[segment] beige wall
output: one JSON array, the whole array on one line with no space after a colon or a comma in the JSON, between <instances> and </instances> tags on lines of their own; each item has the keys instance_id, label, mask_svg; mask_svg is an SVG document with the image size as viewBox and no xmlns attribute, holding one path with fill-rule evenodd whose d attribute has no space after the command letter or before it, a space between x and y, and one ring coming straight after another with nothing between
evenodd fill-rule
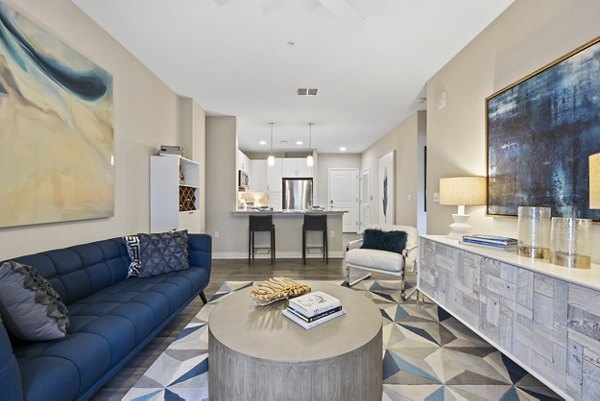
<instances>
[{"instance_id":1,"label":"beige wall","mask_svg":"<svg viewBox=\"0 0 600 401\"><path fill-rule=\"evenodd\" d=\"M178 101L179 119L178 123L179 143L184 150L184 155L200 164L200 188L206 188L206 180L205 176L206 168L206 161L205 144L206 136L205 127L206 115L204 109L190 98L179 96ZM206 194L206 190L201 190L199 202L201 206L200 209L200 230L205 232L205 214Z\"/></svg>"},{"instance_id":2,"label":"beige wall","mask_svg":"<svg viewBox=\"0 0 600 401\"><path fill-rule=\"evenodd\" d=\"M423 122L423 118L418 117L425 112L416 112L369 148L361 156L361 171L369 169L370 193L370 224L378 222L379 193L378 166L379 158L395 149L395 224L417 226L418 167L418 134L424 130L419 128L419 121Z\"/></svg>"},{"instance_id":3,"label":"beige wall","mask_svg":"<svg viewBox=\"0 0 600 401\"><path fill-rule=\"evenodd\" d=\"M600 2L585 0L560 1L556 0L518 0L510 7L445 66L431 78L427 85L428 195L439 191L439 178L461 175L486 175L485 98L490 95L594 38L599 34ZM466 207L475 231L511 235L516 235L516 218L493 218L484 216L484 207ZM448 225L452 222L451 213L455 213L456 208L432 203L432 196L428 196L428 233L433 234L443 234L449 232ZM447 106L438 110L437 101L445 90L447 97ZM594 230L595 242L600 238L600 227L596 226ZM599 261L600 250L596 249L594 260Z\"/></svg>"},{"instance_id":4,"label":"beige wall","mask_svg":"<svg viewBox=\"0 0 600 401\"><path fill-rule=\"evenodd\" d=\"M21 0L8 2L113 75L114 103L114 143L116 178L114 218L0 229L0 260L24 254L149 230L149 156L162 144L178 144L177 128L178 124L178 102L175 94L119 44L109 36L68 0Z\"/></svg>"},{"instance_id":5,"label":"beige wall","mask_svg":"<svg viewBox=\"0 0 600 401\"><path fill-rule=\"evenodd\" d=\"M206 201L206 231L213 236L213 255L229 255L247 249L247 225L245 226L246 230L241 230L231 212L235 210L237 206L236 160L237 144L237 117L206 117L206 186L207 190Z\"/></svg>"},{"instance_id":6,"label":"beige wall","mask_svg":"<svg viewBox=\"0 0 600 401\"><path fill-rule=\"evenodd\" d=\"M418 164L417 204L417 229L419 234L427 234L427 214L425 210L425 183L426 179L425 172L425 150L427 138L426 114L425 110L418 113L418 136L417 140Z\"/></svg>"},{"instance_id":7,"label":"beige wall","mask_svg":"<svg viewBox=\"0 0 600 401\"><path fill-rule=\"evenodd\" d=\"M361 157L360 154L338 154L318 153L318 170L314 175L318 177L315 181L318 186L317 198L315 198L315 204L327 208L329 204L328 195L328 172L330 168L353 168L360 170Z\"/></svg>"},{"instance_id":8,"label":"beige wall","mask_svg":"<svg viewBox=\"0 0 600 401\"><path fill-rule=\"evenodd\" d=\"M205 146L206 148L206 130L205 126L206 116L205 110L201 106L194 102L193 105L193 117L194 125L192 133L194 140L194 152L193 159L199 163L201 171L200 172L200 214L201 222L200 227L202 232L206 230L206 181L206 172L207 168Z\"/></svg>"}]
</instances>

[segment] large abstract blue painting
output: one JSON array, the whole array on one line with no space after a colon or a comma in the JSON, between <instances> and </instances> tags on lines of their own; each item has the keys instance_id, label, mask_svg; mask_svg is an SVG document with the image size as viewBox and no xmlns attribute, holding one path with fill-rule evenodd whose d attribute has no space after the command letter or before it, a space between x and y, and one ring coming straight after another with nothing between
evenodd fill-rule
<instances>
[{"instance_id":1,"label":"large abstract blue painting","mask_svg":"<svg viewBox=\"0 0 600 401\"><path fill-rule=\"evenodd\" d=\"M600 210L589 210L588 167L588 155L600 152L600 37L520 81L486 99L487 116L488 166L488 215L516 215L518 206L550 206L553 216L589 218L600 221Z\"/></svg>"},{"instance_id":2,"label":"large abstract blue painting","mask_svg":"<svg viewBox=\"0 0 600 401\"><path fill-rule=\"evenodd\" d=\"M0 227L97 218L112 216L114 208L113 128L113 95L111 75L24 15L0 0Z\"/></svg>"}]
</instances>

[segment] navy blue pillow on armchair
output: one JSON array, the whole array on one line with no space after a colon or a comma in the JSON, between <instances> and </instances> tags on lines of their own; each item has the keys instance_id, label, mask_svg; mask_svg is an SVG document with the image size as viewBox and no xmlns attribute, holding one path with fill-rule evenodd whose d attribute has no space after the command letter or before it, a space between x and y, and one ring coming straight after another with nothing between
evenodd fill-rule
<instances>
[{"instance_id":1,"label":"navy blue pillow on armchair","mask_svg":"<svg viewBox=\"0 0 600 401\"><path fill-rule=\"evenodd\" d=\"M407 233L403 231L383 231L379 229L365 229L363 236L363 242L362 249L371 249L382 250L391 252L400 253L406 248L407 237Z\"/></svg>"}]
</instances>

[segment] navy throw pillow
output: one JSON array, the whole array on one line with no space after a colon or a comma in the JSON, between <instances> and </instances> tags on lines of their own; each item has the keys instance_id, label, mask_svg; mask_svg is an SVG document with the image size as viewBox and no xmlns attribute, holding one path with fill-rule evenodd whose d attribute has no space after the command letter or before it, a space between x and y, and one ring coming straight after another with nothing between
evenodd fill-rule
<instances>
[{"instance_id":1,"label":"navy throw pillow","mask_svg":"<svg viewBox=\"0 0 600 401\"><path fill-rule=\"evenodd\" d=\"M148 234L142 233L138 234L139 240L141 268L138 277L143 278L171 272L184 270L190 268L187 230Z\"/></svg>"},{"instance_id":2,"label":"navy throw pillow","mask_svg":"<svg viewBox=\"0 0 600 401\"><path fill-rule=\"evenodd\" d=\"M383 231L379 229L365 229L363 236L363 244L360 248L367 249L372 249L388 251L397 253L401 253L406 247L407 237L407 233L403 231Z\"/></svg>"}]
</instances>

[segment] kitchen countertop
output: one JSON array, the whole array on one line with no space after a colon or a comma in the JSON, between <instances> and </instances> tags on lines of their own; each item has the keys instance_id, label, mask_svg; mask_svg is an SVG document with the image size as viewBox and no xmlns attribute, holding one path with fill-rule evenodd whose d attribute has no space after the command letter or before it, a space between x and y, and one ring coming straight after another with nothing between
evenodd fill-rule
<instances>
[{"instance_id":1,"label":"kitchen countertop","mask_svg":"<svg viewBox=\"0 0 600 401\"><path fill-rule=\"evenodd\" d=\"M252 214L269 214L277 216L299 215L312 214L316 214L337 215L341 216L348 211L342 210L338 211L324 210L321 211L317 210L236 210L231 212L235 216L244 216Z\"/></svg>"}]
</instances>

